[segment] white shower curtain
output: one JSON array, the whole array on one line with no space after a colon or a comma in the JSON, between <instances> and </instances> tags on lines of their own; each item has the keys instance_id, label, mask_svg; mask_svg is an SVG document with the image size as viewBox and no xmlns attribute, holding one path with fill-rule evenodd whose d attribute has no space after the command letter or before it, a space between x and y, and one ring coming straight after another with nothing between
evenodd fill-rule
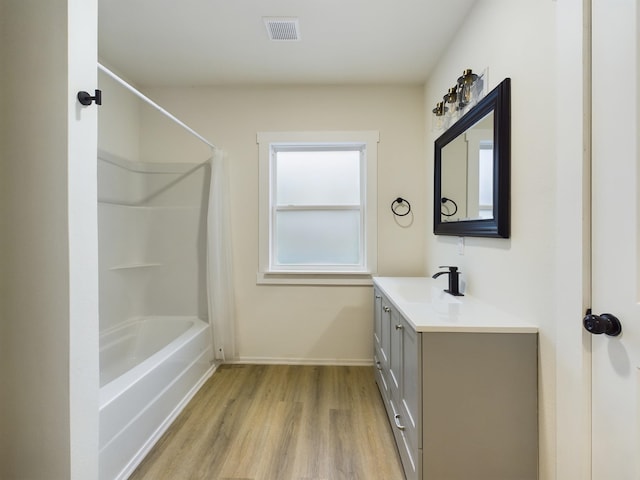
<instances>
[{"instance_id":1,"label":"white shower curtain","mask_svg":"<svg viewBox=\"0 0 640 480\"><path fill-rule=\"evenodd\" d=\"M209 320L215 359L223 361L235 358L235 305L230 214L229 181L226 162L226 154L220 149L214 147L211 162L211 175L207 219L207 281L209 312Z\"/></svg>"}]
</instances>

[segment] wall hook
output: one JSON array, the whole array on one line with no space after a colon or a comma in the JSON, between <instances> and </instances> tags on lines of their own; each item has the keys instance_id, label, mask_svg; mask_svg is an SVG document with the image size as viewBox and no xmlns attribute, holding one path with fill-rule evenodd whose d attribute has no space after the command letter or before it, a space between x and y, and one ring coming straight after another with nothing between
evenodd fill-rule
<instances>
[{"instance_id":1,"label":"wall hook","mask_svg":"<svg viewBox=\"0 0 640 480\"><path fill-rule=\"evenodd\" d=\"M96 88L94 96L91 96L88 92L84 91L78 92L77 97L78 101L85 106L90 106L94 101L96 105L102 105L102 94L101 90L97 89Z\"/></svg>"}]
</instances>

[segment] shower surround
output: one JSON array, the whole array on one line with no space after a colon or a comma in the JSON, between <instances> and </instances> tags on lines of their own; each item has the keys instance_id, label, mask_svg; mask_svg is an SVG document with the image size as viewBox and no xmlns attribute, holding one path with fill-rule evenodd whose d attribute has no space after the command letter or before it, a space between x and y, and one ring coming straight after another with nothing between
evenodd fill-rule
<instances>
[{"instance_id":1,"label":"shower surround","mask_svg":"<svg viewBox=\"0 0 640 480\"><path fill-rule=\"evenodd\" d=\"M136 162L119 158L106 152L98 152L98 193L100 312L100 383L99 444L100 480L124 479L129 475L214 369L213 356L207 310L206 270L206 217L210 168L208 162L200 164Z\"/></svg>"}]
</instances>

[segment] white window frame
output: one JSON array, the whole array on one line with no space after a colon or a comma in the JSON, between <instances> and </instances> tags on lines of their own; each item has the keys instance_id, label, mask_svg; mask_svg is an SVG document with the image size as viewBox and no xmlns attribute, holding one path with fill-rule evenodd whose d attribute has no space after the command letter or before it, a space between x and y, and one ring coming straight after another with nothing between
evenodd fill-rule
<instances>
[{"instance_id":1,"label":"white window frame","mask_svg":"<svg viewBox=\"0 0 640 480\"><path fill-rule=\"evenodd\" d=\"M259 156L259 264L256 283L299 284L338 284L371 285L371 276L377 271L377 145L379 141L379 131L325 131L321 132L258 132L257 137ZM341 146L349 147L364 147L365 154L361 168L361 207L363 211L361 232L363 236L363 264L358 266L333 268L320 267L308 268L284 268L276 266L272 260L274 251L272 228L275 209L273 193L274 174L272 161L274 149L281 149L298 146L307 147Z\"/></svg>"}]
</instances>

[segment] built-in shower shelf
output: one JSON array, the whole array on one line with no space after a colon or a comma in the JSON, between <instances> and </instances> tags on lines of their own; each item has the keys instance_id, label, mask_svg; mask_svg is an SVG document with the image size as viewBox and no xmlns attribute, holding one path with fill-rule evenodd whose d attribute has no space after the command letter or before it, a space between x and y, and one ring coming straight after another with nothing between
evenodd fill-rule
<instances>
[{"instance_id":1,"label":"built-in shower shelf","mask_svg":"<svg viewBox=\"0 0 640 480\"><path fill-rule=\"evenodd\" d=\"M158 267L163 265L159 263L128 263L126 264L122 264L111 267L108 269L113 271L120 270L126 270L146 268Z\"/></svg>"}]
</instances>

